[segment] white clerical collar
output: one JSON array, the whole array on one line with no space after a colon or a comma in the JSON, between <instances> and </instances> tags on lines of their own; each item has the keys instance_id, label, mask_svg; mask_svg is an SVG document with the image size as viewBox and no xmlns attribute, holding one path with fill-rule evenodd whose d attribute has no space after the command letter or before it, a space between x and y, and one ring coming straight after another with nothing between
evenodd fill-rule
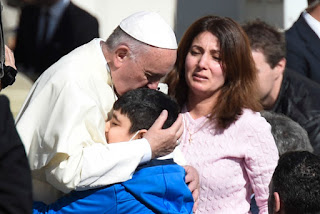
<instances>
[{"instance_id":1,"label":"white clerical collar","mask_svg":"<svg viewBox=\"0 0 320 214\"><path fill-rule=\"evenodd\" d=\"M100 38L96 38L95 41L98 47L99 45L100 49L99 56L100 57L103 62L104 60L105 65L107 70L111 77L111 71L107 61L103 53L101 42L102 41L104 40Z\"/></svg>"},{"instance_id":2,"label":"white clerical collar","mask_svg":"<svg viewBox=\"0 0 320 214\"><path fill-rule=\"evenodd\" d=\"M305 20L312 30L316 33L320 40L320 22L314 18L306 11L304 11L303 14L303 16Z\"/></svg>"},{"instance_id":3,"label":"white clerical collar","mask_svg":"<svg viewBox=\"0 0 320 214\"><path fill-rule=\"evenodd\" d=\"M102 41L104 41L100 38L96 38L95 41L97 44L97 45L100 49L100 54L99 54L101 58L101 60L105 63L105 67L108 73L109 78L108 79L108 83L112 88L114 92L114 97L116 101L117 99L117 97L114 86L111 74L111 71L107 61L103 53L101 42Z\"/></svg>"}]
</instances>

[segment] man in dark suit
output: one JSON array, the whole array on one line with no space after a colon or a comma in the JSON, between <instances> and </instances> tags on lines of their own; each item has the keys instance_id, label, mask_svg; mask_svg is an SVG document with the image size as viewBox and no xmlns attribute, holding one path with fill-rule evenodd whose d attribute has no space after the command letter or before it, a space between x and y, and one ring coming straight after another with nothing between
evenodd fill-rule
<instances>
[{"instance_id":1,"label":"man in dark suit","mask_svg":"<svg viewBox=\"0 0 320 214\"><path fill-rule=\"evenodd\" d=\"M286 55L287 63L287 67L292 69L309 78L316 82L320 83L320 0L308 0L308 8L301 14L299 18L288 31L286 31L286 39L287 57Z\"/></svg>"},{"instance_id":2,"label":"man in dark suit","mask_svg":"<svg viewBox=\"0 0 320 214\"><path fill-rule=\"evenodd\" d=\"M36 80L41 74L46 69L60 58L68 53L75 48L84 44L99 36L97 19L85 11L81 9L68 0L37 0L33 3L22 8L17 35L17 41L15 51L16 64L20 72L21 71L28 75L32 80Z\"/></svg>"}]
</instances>

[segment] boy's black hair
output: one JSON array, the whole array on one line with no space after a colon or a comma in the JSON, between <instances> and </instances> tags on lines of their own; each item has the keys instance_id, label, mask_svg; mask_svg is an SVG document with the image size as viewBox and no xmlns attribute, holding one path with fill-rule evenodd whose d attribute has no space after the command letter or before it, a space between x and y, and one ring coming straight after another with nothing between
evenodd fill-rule
<instances>
[{"instance_id":1,"label":"boy's black hair","mask_svg":"<svg viewBox=\"0 0 320 214\"><path fill-rule=\"evenodd\" d=\"M142 129L149 129L153 124L160 114L164 109L168 111L168 117L166 121L163 126L163 128L168 128L174 123L177 118L180 111L179 107L177 103L174 99L167 95L162 92L156 90L145 88L139 88L125 93L114 103L113 110L119 110L121 114L126 115L130 120L132 125L131 126L129 132L132 133Z\"/></svg>"},{"instance_id":2,"label":"boy's black hair","mask_svg":"<svg viewBox=\"0 0 320 214\"><path fill-rule=\"evenodd\" d=\"M279 160L278 165L275 170L272 178L271 193L278 192L284 208L285 213L296 214L313 214L320 213L320 157L307 151L296 151L292 152L289 152L282 155ZM272 193L272 200L274 200Z\"/></svg>"}]
</instances>

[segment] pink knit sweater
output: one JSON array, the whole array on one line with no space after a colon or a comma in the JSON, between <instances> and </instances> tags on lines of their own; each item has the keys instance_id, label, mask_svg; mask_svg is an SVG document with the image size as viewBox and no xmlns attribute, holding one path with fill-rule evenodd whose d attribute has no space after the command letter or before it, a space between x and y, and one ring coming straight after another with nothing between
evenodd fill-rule
<instances>
[{"instance_id":1,"label":"pink knit sweater","mask_svg":"<svg viewBox=\"0 0 320 214\"><path fill-rule=\"evenodd\" d=\"M225 213L233 213L238 214L249 213L250 205L250 196L253 190L261 213L268 213L267 202L269 194L268 186L277 163L278 157L278 151L271 132L271 127L259 113L255 113L249 110L244 110L243 115L227 129L220 133L215 133L214 126L209 123L207 117L202 117L194 120L188 112L183 112L184 122L184 131L180 147L189 165L193 166L198 170L200 177L200 191L199 204L197 214L204 213L208 214Z\"/></svg>"}]
</instances>

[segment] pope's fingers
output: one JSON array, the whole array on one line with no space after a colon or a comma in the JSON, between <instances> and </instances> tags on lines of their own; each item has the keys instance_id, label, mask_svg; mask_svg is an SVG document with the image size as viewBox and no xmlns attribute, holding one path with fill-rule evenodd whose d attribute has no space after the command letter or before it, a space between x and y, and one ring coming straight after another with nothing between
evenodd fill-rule
<instances>
[{"instance_id":1,"label":"pope's fingers","mask_svg":"<svg viewBox=\"0 0 320 214\"><path fill-rule=\"evenodd\" d=\"M180 137L182 134L184 129L182 116L180 113L177 120L179 120L180 124L179 128L177 132L177 135Z\"/></svg>"},{"instance_id":2,"label":"pope's fingers","mask_svg":"<svg viewBox=\"0 0 320 214\"><path fill-rule=\"evenodd\" d=\"M171 128L175 130L175 131L179 131L181 128L181 126L183 126L182 116L183 115L179 114L176 120L172 125Z\"/></svg>"},{"instance_id":3,"label":"pope's fingers","mask_svg":"<svg viewBox=\"0 0 320 214\"><path fill-rule=\"evenodd\" d=\"M163 126L166 120L167 120L168 114L167 110L163 110L159 116L153 124L150 129L162 129Z\"/></svg>"}]
</instances>

